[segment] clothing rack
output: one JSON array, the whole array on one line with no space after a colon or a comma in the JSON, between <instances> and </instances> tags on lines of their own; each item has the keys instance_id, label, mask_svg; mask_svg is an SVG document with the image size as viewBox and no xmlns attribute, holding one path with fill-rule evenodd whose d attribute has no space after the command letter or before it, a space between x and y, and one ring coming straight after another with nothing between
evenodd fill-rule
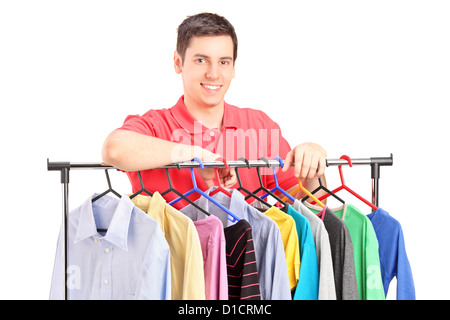
<instances>
[{"instance_id":1,"label":"clothing rack","mask_svg":"<svg viewBox=\"0 0 450 320\"><path fill-rule=\"evenodd\" d=\"M69 192L70 170L98 169L109 170L118 168L100 163L78 162L52 162L47 159L47 171L60 171L61 181L63 190L62 194L63 210L61 237L63 240L63 251L61 255L62 259L63 270L67 270L67 219L69 211ZM371 165L372 193L372 202L376 207L379 201L379 190L380 166L393 166L393 155L391 152L390 157L350 158L352 165ZM280 162L277 160L268 160L263 158L259 160L239 161L226 161L229 168L269 167L280 167ZM156 169L173 169L200 168L200 163L195 161L188 161L171 164ZM348 160L341 157L340 159L326 159L326 166L337 166L348 165L351 163ZM221 161L202 162L203 168L223 168L227 165ZM63 291L63 300L67 299L67 272L64 272Z\"/></svg>"}]
</instances>

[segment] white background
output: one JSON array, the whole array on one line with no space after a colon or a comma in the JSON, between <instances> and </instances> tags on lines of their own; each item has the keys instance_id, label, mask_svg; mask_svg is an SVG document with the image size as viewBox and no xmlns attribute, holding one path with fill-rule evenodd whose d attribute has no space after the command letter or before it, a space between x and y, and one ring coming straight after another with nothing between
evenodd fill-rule
<instances>
[{"instance_id":1,"label":"white background","mask_svg":"<svg viewBox=\"0 0 450 320\"><path fill-rule=\"evenodd\" d=\"M327 149L329 158L338 158L344 154L357 158L394 155L394 166L381 168L380 205L403 225L407 251L412 266L418 299L449 299L449 249L448 233L450 222L448 205L449 157L448 139L450 135L448 109L450 105L450 5L448 1L261 1L6 1L0 0L0 82L1 132L0 287L0 299L47 299L49 290L62 207L59 172L47 172L46 161L99 162L102 142L109 132L120 126L127 114L141 114L152 108L172 107L182 93L181 76L174 74L172 61L176 40L176 28L186 16L205 11L215 12L227 17L236 29L240 43L235 78L227 97L228 104L262 109L279 123L291 146L308 141L317 142ZM92 193L107 190L103 171L71 171L70 207L76 207ZM371 195L370 167L343 167L347 184L369 200ZM123 193L131 191L124 173L110 172L114 188ZM330 166L327 170L328 186L332 188L339 186L338 169ZM367 213L369 208L342 191L341 196ZM395 281L388 297L395 298Z\"/></svg>"}]
</instances>

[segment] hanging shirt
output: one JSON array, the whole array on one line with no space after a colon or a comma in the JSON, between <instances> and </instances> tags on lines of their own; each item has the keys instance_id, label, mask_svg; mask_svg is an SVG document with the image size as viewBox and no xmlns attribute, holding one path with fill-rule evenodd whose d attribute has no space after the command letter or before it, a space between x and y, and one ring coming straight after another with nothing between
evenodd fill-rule
<instances>
[{"instance_id":1,"label":"hanging shirt","mask_svg":"<svg viewBox=\"0 0 450 320\"><path fill-rule=\"evenodd\" d=\"M138 195L132 199L133 203L139 208L144 211L158 222L170 248L171 270L171 284L172 300L201 300L206 298L205 293L205 285L203 265L203 256L199 238L197 231L192 220L174 208L167 204L160 194L157 192L151 196Z\"/></svg>"},{"instance_id":2,"label":"hanging shirt","mask_svg":"<svg viewBox=\"0 0 450 320\"><path fill-rule=\"evenodd\" d=\"M300 253L299 240L298 236L295 222L293 218L279 209L274 206L263 212L264 214L274 220L277 224L280 230L281 237L283 242L287 266L287 270L289 278L290 284L290 290L293 291L297 285L299 280L300 270Z\"/></svg>"},{"instance_id":3,"label":"hanging shirt","mask_svg":"<svg viewBox=\"0 0 450 320\"><path fill-rule=\"evenodd\" d=\"M245 219L251 225L258 271L261 296L261 300L291 300L290 286L287 271L287 267L283 244L278 226L274 221L254 208L245 201L244 196L237 190L230 190L232 194L232 198L220 192L214 195L213 198L241 219ZM208 212L218 217L222 222L225 227L235 224L227 219L227 213L215 205L204 197L200 197L195 203L203 208ZM189 215L198 211L194 206L188 205L180 211ZM213 187L206 191L207 194L217 187Z\"/></svg>"},{"instance_id":4,"label":"hanging shirt","mask_svg":"<svg viewBox=\"0 0 450 320\"><path fill-rule=\"evenodd\" d=\"M150 110L142 115L128 115L120 129L131 131L169 141L190 145L196 145L218 154L230 161L244 157L249 160L258 159L263 156L270 160L279 155L283 160L291 149L288 143L281 133L280 127L262 111L248 108L241 108L225 103L221 130L213 128L207 128L200 122L194 119L187 109L184 103L183 95L172 108L166 109ZM164 170L146 170L141 172L144 184L152 194L157 191L162 192L170 188ZM177 186L177 190L183 194L192 188L192 181L189 170L179 170L172 178L173 185ZM247 170L240 170L240 177L243 184L250 190L256 190L260 185L254 168ZM279 185L286 190L299 183L293 174L293 166L289 171L283 172L277 168ZM275 186L272 168L261 168L263 184L270 189ZM140 181L136 172L127 172L134 192L141 189ZM202 190L206 190L207 186L195 170L198 187ZM164 196L168 204L177 197L173 192ZM179 209L189 204L184 199L173 205ZM199 197L196 192L188 197L193 200Z\"/></svg>"},{"instance_id":5,"label":"hanging shirt","mask_svg":"<svg viewBox=\"0 0 450 320\"><path fill-rule=\"evenodd\" d=\"M332 209L335 215L342 219L349 230L353 246L355 269L359 295L361 300L384 300L385 298L381 274L380 263L378 249L378 240L372 224L368 218L355 206L346 203L342 206Z\"/></svg>"},{"instance_id":6,"label":"hanging shirt","mask_svg":"<svg viewBox=\"0 0 450 320\"><path fill-rule=\"evenodd\" d=\"M332 258L329 236L324 224L323 221L300 201L296 199L292 207L297 210L301 215L308 219L310 226L312 235L314 239L314 243L316 250L318 270L319 271L318 284L318 300L336 300L336 291L334 279L333 263Z\"/></svg>"},{"instance_id":7,"label":"hanging shirt","mask_svg":"<svg viewBox=\"0 0 450 320\"><path fill-rule=\"evenodd\" d=\"M335 280L336 294L337 300L359 300L359 296L358 287L356 279L353 245L349 230L343 220L341 219L327 207L324 212L320 206L313 206L307 202L304 204L315 213L320 213L319 218L321 218L328 233L329 237L333 263L333 268Z\"/></svg>"},{"instance_id":8,"label":"hanging shirt","mask_svg":"<svg viewBox=\"0 0 450 320\"><path fill-rule=\"evenodd\" d=\"M296 229L300 243L301 264L300 269L298 285L295 291L294 300L318 300L319 282L319 272L317 258L316 248L309 221L290 205L289 204L287 214L293 217L296 225Z\"/></svg>"},{"instance_id":9,"label":"hanging shirt","mask_svg":"<svg viewBox=\"0 0 450 320\"><path fill-rule=\"evenodd\" d=\"M252 230L249 224L246 220L242 219L235 224L225 228L224 232L226 240L226 253L228 276L228 291L230 300L261 300L259 283L259 279L254 248L253 243Z\"/></svg>"},{"instance_id":10,"label":"hanging shirt","mask_svg":"<svg viewBox=\"0 0 450 320\"><path fill-rule=\"evenodd\" d=\"M399 222L391 216L384 210L379 208L367 216L371 221L378 239L379 245L379 251L381 272L385 294L386 297L388 291L389 285L394 276L397 278L397 300L415 300L415 289L413 277L410 264L406 252L406 248L402 228Z\"/></svg>"},{"instance_id":11,"label":"hanging shirt","mask_svg":"<svg viewBox=\"0 0 450 320\"><path fill-rule=\"evenodd\" d=\"M223 225L219 219L213 215L208 216L200 211L188 215L193 221L198 233L202 249L204 265L205 287L207 300L228 300L228 289L226 247L226 243Z\"/></svg>"},{"instance_id":12,"label":"hanging shirt","mask_svg":"<svg viewBox=\"0 0 450 320\"><path fill-rule=\"evenodd\" d=\"M135 206L126 194L120 200L106 195L92 203L92 198L98 195L94 194L79 207L69 212L67 223L67 274L67 299L73 300L80 299L104 300L117 299L121 300L130 299L171 299L171 280L169 247L157 222ZM51 286L50 299L62 299L63 281L63 268L61 258L62 239L59 237ZM97 228L108 230L105 235L98 233Z\"/></svg>"}]
</instances>

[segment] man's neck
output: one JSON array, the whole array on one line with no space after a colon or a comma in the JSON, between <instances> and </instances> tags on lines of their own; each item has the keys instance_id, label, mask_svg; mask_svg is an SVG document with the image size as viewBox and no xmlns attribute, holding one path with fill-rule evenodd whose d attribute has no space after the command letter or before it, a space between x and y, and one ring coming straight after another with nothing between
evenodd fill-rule
<instances>
[{"instance_id":1,"label":"man's neck","mask_svg":"<svg viewBox=\"0 0 450 320\"><path fill-rule=\"evenodd\" d=\"M220 130L222 126L224 111L224 102L214 106L209 106L201 105L193 101L189 101L191 100L185 96L184 102L189 113L198 121L202 122L203 125L208 128L217 128Z\"/></svg>"}]
</instances>

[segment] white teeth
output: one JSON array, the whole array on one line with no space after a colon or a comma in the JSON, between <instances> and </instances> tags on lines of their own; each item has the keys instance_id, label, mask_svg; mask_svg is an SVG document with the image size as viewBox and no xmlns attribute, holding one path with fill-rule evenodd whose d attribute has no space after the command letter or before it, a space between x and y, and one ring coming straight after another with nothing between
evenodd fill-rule
<instances>
[{"instance_id":1,"label":"white teeth","mask_svg":"<svg viewBox=\"0 0 450 320\"><path fill-rule=\"evenodd\" d=\"M212 90L216 90L220 88L220 86L216 86L206 85L202 85L206 88Z\"/></svg>"}]
</instances>

